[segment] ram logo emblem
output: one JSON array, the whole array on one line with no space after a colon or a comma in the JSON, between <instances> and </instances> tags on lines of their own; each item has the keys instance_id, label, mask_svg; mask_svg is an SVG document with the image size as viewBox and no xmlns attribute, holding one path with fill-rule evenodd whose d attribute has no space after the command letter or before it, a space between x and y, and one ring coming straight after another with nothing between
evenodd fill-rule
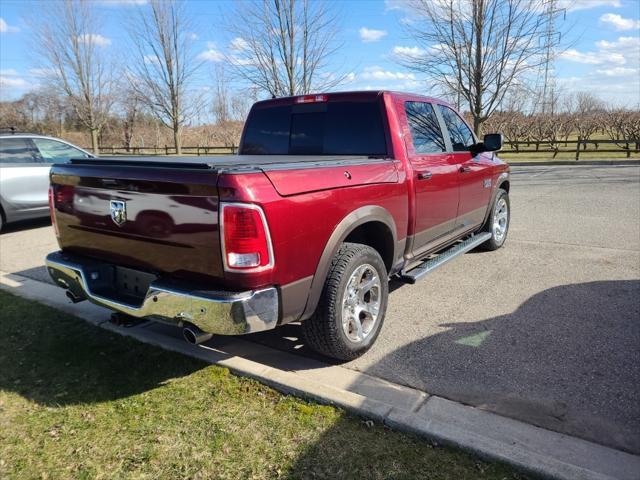
<instances>
[{"instance_id":1,"label":"ram logo emblem","mask_svg":"<svg viewBox=\"0 0 640 480\"><path fill-rule=\"evenodd\" d=\"M126 202L118 200L110 200L110 215L112 220L116 225L120 226L124 224L127 220L126 213Z\"/></svg>"}]
</instances>

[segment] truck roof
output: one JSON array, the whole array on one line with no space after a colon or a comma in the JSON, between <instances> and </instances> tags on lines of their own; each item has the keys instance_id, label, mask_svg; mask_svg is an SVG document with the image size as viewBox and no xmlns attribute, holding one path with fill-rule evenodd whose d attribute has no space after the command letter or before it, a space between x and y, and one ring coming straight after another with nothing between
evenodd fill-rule
<instances>
[{"instance_id":1,"label":"truck roof","mask_svg":"<svg viewBox=\"0 0 640 480\"><path fill-rule=\"evenodd\" d=\"M331 92L319 92L306 95L301 95L275 98L259 101L255 105L261 106L266 104L287 105L295 103L298 98L305 97L325 96L330 100L359 100L374 99L386 93L394 97L408 100L410 99L442 104L449 105L447 102L441 99L414 93L388 90L361 90L357 91Z\"/></svg>"}]
</instances>

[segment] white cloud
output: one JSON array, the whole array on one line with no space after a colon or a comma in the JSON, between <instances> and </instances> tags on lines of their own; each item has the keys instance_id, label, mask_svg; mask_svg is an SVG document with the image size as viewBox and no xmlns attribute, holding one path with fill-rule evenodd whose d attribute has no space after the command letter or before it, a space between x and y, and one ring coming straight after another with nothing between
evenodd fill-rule
<instances>
[{"instance_id":1,"label":"white cloud","mask_svg":"<svg viewBox=\"0 0 640 480\"><path fill-rule=\"evenodd\" d=\"M18 89L25 89L31 86L29 82L19 76L18 72L14 69L2 69L0 72L0 89L1 93L0 97L5 98L9 90Z\"/></svg>"},{"instance_id":2,"label":"white cloud","mask_svg":"<svg viewBox=\"0 0 640 480\"><path fill-rule=\"evenodd\" d=\"M56 70L52 68L33 68L29 70L29 75L33 77L51 77L51 76L56 74Z\"/></svg>"},{"instance_id":3,"label":"white cloud","mask_svg":"<svg viewBox=\"0 0 640 480\"><path fill-rule=\"evenodd\" d=\"M602 40L595 43L598 50L594 52L581 52L575 49L568 49L560 54L561 59L578 63L596 65L615 65L638 64L640 57L640 37L625 36L619 38L615 41Z\"/></svg>"},{"instance_id":4,"label":"white cloud","mask_svg":"<svg viewBox=\"0 0 640 480\"><path fill-rule=\"evenodd\" d=\"M191 31L188 35L188 38L191 40L197 40L199 37L196 33L192 32Z\"/></svg>"},{"instance_id":5,"label":"white cloud","mask_svg":"<svg viewBox=\"0 0 640 480\"><path fill-rule=\"evenodd\" d=\"M640 81L635 77L624 76L618 79L614 76L609 76L593 72L592 74L561 78L557 79L558 85L563 91L572 92L587 91L596 92L602 99L615 105L627 106L640 104Z\"/></svg>"},{"instance_id":6,"label":"white cloud","mask_svg":"<svg viewBox=\"0 0 640 480\"><path fill-rule=\"evenodd\" d=\"M362 41L366 43L375 42L380 40L387 35L387 31L383 30L369 29L365 27L359 28L359 34Z\"/></svg>"},{"instance_id":7,"label":"white cloud","mask_svg":"<svg viewBox=\"0 0 640 480\"><path fill-rule=\"evenodd\" d=\"M600 69L596 70L596 73L609 77L623 77L627 76L636 75L636 76L640 74L640 70L636 68L618 67L614 67L607 69Z\"/></svg>"},{"instance_id":8,"label":"white cloud","mask_svg":"<svg viewBox=\"0 0 640 480\"><path fill-rule=\"evenodd\" d=\"M640 37L622 36L614 41L603 40L595 42L596 51L582 52L572 49L565 52L561 55L562 59L581 63L586 65L584 73L572 77L558 78L559 84L568 91L596 91L602 98L615 104L623 102L627 104L634 104L640 101Z\"/></svg>"},{"instance_id":9,"label":"white cloud","mask_svg":"<svg viewBox=\"0 0 640 480\"><path fill-rule=\"evenodd\" d=\"M414 73L400 72L402 71L396 72L385 70L378 66L371 66L365 68L358 78L362 80L370 81L374 80L379 81L416 80Z\"/></svg>"},{"instance_id":10,"label":"white cloud","mask_svg":"<svg viewBox=\"0 0 640 480\"><path fill-rule=\"evenodd\" d=\"M197 57L199 60L215 62L219 62L224 60L224 56L221 52L214 48L209 48L209 49L200 53Z\"/></svg>"},{"instance_id":11,"label":"white cloud","mask_svg":"<svg viewBox=\"0 0 640 480\"><path fill-rule=\"evenodd\" d=\"M240 52L245 51L249 48L249 46L248 42L244 39L240 37L236 37L230 42L229 47L232 51Z\"/></svg>"},{"instance_id":12,"label":"white cloud","mask_svg":"<svg viewBox=\"0 0 640 480\"><path fill-rule=\"evenodd\" d=\"M20 28L13 26L9 25L1 16L0 18L0 33L11 33L18 32Z\"/></svg>"},{"instance_id":13,"label":"white cloud","mask_svg":"<svg viewBox=\"0 0 640 480\"><path fill-rule=\"evenodd\" d=\"M626 63L626 60L623 54L617 53L608 54L604 52L581 52L575 49L569 49L560 53L559 58L576 63L598 65L606 63L612 63L622 65Z\"/></svg>"},{"instance_id":14,"label":"white cloud","mask_svg":"<svg viewBox=\"0 0 640 480\"><path fill-rule=\"evenodd\" d=\"M411 47L401 46L395 46L393 49L393 54L397 56L406 57L420 57L426 54L425 50L419 47L415 46Z\"/></svg>"},{"instance_id":15,"label":"white cloud","mask_svg":"<svg viewBox=\"0 0 640 480\"><path fill-rule=\"evenodd\" d=\"M90 43L98 46L103 47L107 46L111 44L111 39L110 39L99 34L83 34L78 37L78 40L82 43Z\"/></svg>"},{"instance_id":16,"label":"white cloud","mask_svg":"<svg viewBox=\"0 0 640 480\"><path fill-rule=\"evenodd\" d=\"M600 22L611 25L615 30L620 31L624 31L636 29L640 29L640 20L636 20L631 18L625 18L618 14L608 13L600 16Z\"/></svg>"},{"instance_id":17,"label":"white cloud","mask_svg":"<svg viewBox=\"0 0 640 480\"><path fill-rule=\"evenodd\" d=\"M603 40L596 42L596 46L601 49L609 51L616 51L627 52L627 54L629 50L636 50L635 54L639 53L636 51L640 49L640 37L619 37L617 41L610 42L605 40Z\"/></svg>"},{"instance_id":18,"label":"white cloud","mask_svg":"<svg viewBox=\"0 0 640 480\"><path fill-rule=\"evenodd\" d=\"M385 10L401 10L410 8L410 2L407 0L385 0Z\"/></svg>"},{"instance_id":19,"label":"white cloud","mask_svg":"<svg viewBox=\"0 0 640 480\"><path fill-rule=\"evenodd\" d=\"M612 7L616 8L621 7L621 0L560 0L557 5L558 8L564 8L570 11L582 10L601 7Z\"/></svg>"}]
</instances>

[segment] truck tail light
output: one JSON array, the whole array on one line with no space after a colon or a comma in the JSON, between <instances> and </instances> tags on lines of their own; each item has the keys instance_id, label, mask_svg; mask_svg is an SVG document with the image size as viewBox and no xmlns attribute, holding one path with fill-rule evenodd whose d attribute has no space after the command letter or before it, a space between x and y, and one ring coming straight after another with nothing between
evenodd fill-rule
<instances>
[{"instance_id":1,"label":"truck tail light","mask_svg":"<svg viewBox=\"0 0 640 480\"><path fill-rule=\"evenodd\" d=\"M265 215L260 207L252 204L230 203L226 204L221 203L222 250L225 269L231 271L257 271L271 268L274 260L271 241Z\"/></svg>"},{"instance_id":2,"label":"truck tail light","mask_svg":"<svg viewBox=\"0 0 640 480\"><path fill-rule=\"evenodd\" d=\"M54 189L53 185L50 185L49 188L48 192L48 196L50 212L51 221L56 237L60 236L59 235L58 227L57 227L54 208L55 208L54 195Z\"/></svg>"},{"instance_id":3,"label":"truck tail light","mask_svg":"<svg viewBox=\"0 0 640 480\"><path fill-rule=\"evenodd\" d=\"M327 95L303 95L305 96L300 96L295 99L295 104L310 103L325 102L329 99Z\"/></svg>"},{"instance_id":4,"label":"truck tail light","mask_svg":"<svg viewBox=\"0 0 640 480\"><path fill-rule=\"evenodd\" d=\"M53 184L49 186L48 198L52 225L56 236L59 236L59 231L56 219L55 211L58 210L70 213L73 208L73 203L75 191L74 187L69 185L57 185Z\"/></svg>"}]
</instances>

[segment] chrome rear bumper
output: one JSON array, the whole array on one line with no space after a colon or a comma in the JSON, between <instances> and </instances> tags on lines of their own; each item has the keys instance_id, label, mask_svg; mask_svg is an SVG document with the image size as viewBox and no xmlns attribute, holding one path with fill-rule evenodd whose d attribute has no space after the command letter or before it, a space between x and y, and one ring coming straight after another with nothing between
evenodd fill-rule
<instances>
[{"instance_id":1,"label":"chrome rear bumper","mask_svg":"<svg viewBox=\"0 0 640 480\"><path fill-rule=\"evenodd\" d=\"M99 292L105 285L112 284L115 266L101 263L82 257L61 252L53 252L46 257L46 265L49 273L55 284L69 291L79 299L86 299L96 304L134 317L171 323L181 327L191 323L207 333L226 335L234 335L251 333L276 328L278 317L278 294L276 288L272 287L254 291L238 292L214 291L203 291L187 287L176 283L153 280L141 300L133 303L109 297Z\"/></svg>"}]
</instances>

